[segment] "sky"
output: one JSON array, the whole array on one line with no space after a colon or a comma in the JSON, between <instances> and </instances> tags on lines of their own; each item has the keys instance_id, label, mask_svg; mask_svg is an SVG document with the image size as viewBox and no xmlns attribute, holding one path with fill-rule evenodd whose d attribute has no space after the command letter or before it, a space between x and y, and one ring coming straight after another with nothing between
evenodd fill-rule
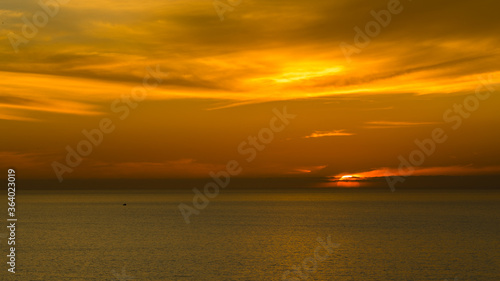
<instances>
[{"instance_id":1,"label":"sky","mask_svg":"<svg viewBox=\"0 0 500 281\"><path fill-rule=\"evenodd\" d=\"M224 171L228 161L235 160L242 166L241 178L304 177L319 178L325 187L357 187L384 176L405 177L466 176L483 177L500 176L499 109L500 39L497 1L397 1L319 0L312 2L292 1L212 1L47 0L45 9L35 0L3 0L0 9L0 55L2 62L0 66L0 162L5 169L13 167L27 179L118 179L205 178L211 172ZM269 127L277 112L285 111L294 116L282 124L283 130L274 132L271 140L248 161L249 154L241 153L240 145ZM78 144L87 139L82 132L100 129L102 121L113 128L75 167L68 164L67 147L77 150ZM147 94L133 100L133 92Z\"/></svg>"}]
</instances>

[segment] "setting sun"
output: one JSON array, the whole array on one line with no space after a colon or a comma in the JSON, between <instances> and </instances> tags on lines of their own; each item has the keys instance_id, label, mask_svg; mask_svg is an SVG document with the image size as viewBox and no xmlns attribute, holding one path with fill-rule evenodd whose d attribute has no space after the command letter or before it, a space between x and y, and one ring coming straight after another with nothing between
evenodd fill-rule
<instances>
[{"instance_id":1,"label":"setting sun","mask_svg":"<svg viewBox=\"0 0 500 281\"><path fill-rule=\"evenodd\" d=\"M360 181L364 179L364 178L358 175L344 175L337 179L337 187L351 188L360 187Z\"/></svg>"}]
</instances>

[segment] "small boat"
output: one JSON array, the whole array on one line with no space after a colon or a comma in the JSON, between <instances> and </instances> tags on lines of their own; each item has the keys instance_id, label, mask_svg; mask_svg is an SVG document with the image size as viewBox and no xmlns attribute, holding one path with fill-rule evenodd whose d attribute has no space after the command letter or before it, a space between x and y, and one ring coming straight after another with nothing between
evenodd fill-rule
<instances>
[{"instance_id":1,"label":"small boat","mask_svg":"<svg viewBox=\"0 0 500 281\"><path fill-rule=\"evenodd\" d=\"M126 202L125 204L124 202L123 206L127 206Z\"/></svg>"}]
</instances>

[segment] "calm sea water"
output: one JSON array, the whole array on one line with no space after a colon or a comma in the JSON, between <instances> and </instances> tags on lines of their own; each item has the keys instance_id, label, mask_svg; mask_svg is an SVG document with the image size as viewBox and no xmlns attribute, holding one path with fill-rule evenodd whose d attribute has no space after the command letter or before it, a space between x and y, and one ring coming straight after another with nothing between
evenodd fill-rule
<instances>
[{"instance_id":1,"label":"calm sea water","mask_svg":"<svg viewBox=\"0 0 500 281\"><path fill-rule=\"evenodd\" d=\"M2 250L5 262L0 276L2 280L282 280L284 272L291 269L290 280L305 280L292 271L294 267L301 268L304 260L311 268L315 250L319 245L318 238L340 244L324 261L317 261L311 272L301 271L313 280L500 280L500 192L496 191L374 191L359 190L237 191L224 190L187 226L178 209L179 202L189 203L193 193L173 191L42 191L18 192L17 264L15 276L7 271L7 242L3 236Z\"/></svg>"}]
</instances>

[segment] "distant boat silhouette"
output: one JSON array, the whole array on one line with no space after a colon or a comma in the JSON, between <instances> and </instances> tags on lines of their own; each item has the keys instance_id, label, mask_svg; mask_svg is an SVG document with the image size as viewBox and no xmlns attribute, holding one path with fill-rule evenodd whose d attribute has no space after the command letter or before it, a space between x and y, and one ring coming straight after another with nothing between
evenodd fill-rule
<instances>
[{"instance_id":1,"label":"distant boat silhouette","mask_svg":"<svg viewBox=\"0 0 500 281\"><path fill-rule=\"evenodd\" d=\"M126 202L125 204L124 202L123 206L127 206Z\"/></svg>"}]
</instances>

